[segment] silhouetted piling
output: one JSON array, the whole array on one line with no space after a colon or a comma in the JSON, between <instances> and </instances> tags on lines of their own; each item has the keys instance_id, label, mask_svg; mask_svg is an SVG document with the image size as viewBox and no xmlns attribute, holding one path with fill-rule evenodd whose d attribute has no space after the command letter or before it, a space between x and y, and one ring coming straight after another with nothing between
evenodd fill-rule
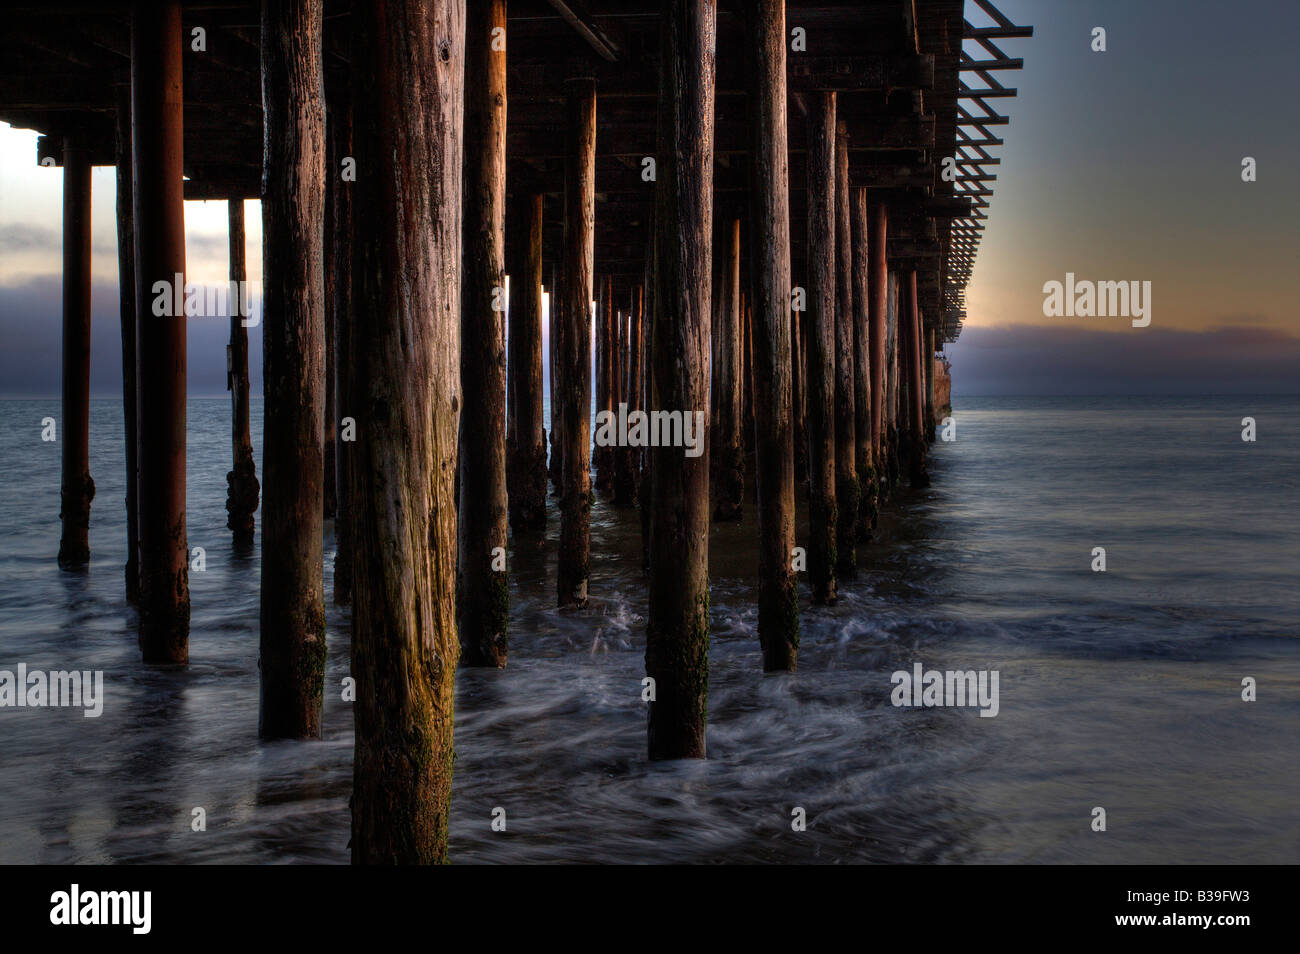
<instances>
[{"instance_id":1,"label":"silhouetted piling","mask_svg":"<svg viewBox=\"0 0 1300 954\"><path fill-rule=\"evenodd\" d=\"M876 483L872 439L871 363L870 321L869 246L868 206L866 189L858 187L851 191L851 250L853 326L854 426L854 447L859 490L857 520L852 532L856 541L869 540L876 518Z\"/></svg>"},{"instance_id":2,"label":"silhouetted piling","mask_svg":"<svg viewBox=\"0 0 1300 954\"><path fill-rule=\"evenodd\" d=\"M126 598L133 603L139 600L138 525L138 411L136 394L138 370L137 366L134 229L130 115L131 99L129 87L118 87L115 134L116 188L116 219L118 251L119 307L120 318L125 450L125 501L127 524L127 561L124 568Z\"/></svg>"},{"instance_id":3,"label":"silhouetted piling","mask_svg":"<svg viewBox=\"0 0 1300 954\"><path fill-rule=\"evenodd\" d=\"M718 286L714 291L717 307L713 331L712 380L713 419L711 423L711 466L713 473L713 519L723 521L741 519L743 505L744 485L743 434L741 400L740 238L740 219L732 217L725 220L718 231L722 246L715 249Z\"/></svg>"},{"instance_id":4,"label":"silhouetted piling","mask_svg":"<svg viewBox=\"0 0 1300 954\"><path fill-rule=\"evenodd\" d=\"M808 571L812 602L819 604L834 603L837 597L836 569L837 565L836 531L838 523L836 475L836 380L837 358L836 313L837 283L836 279L835 134L836 95L832 92L814 93L808 106L807 183L808 192L807 383L807 422L809 469L809 522Z\"/></svg>"},{"instance_id":5,"label":"silhouetted piling","mask_svg":"<svg viewBox=\"0 0 1300 954\"><path fill-rule=\"evenodd\" d=\"M186 320L184 314L155 316L152 307L160 281L175 306L175 281L184 281L185 259L182 160L182 45L180 7L178 0L136 0L132 7L131 42L132 133L137 323L138 480L140 568L140 645L145 663L187 664L190 609L186 528Z\"/></svg>"},{"instance_id":6,"label":"silhouetted piling","mask_svg":"<svg viewBox=\"0 0 1300 954\"><path fill-rule=\"evenodd\" d=\"M547 463L546 434L543 417L542 312L542 249L544 196L539 193L529 193L519 197L507 211L507 255L514 259L507 263L510 275L509 384L512 407L513 442L508 463L508 496L511 525L516 534L543 530L546 522Z\"/></svg>"},{"instance_id":7,"label":"silhouetted piling","mask_svg":"<svg viewBox=\"0 0 1300 954\"><path fill-rule=\"evenodd\" d=\"M922 321L917 298L917 276L914 270L906 273L906 291L903 339L908 367L906 371L907 378L908 404L906 415L907 438L906 442L907 462L910 483L914 488L927 487L929 482L925 461L926 450L924 417L925 413L924 380L921 364L920 328Z\"/></svg>"},{"instance_id":8,"label":"silhouetted piling","mask_svg":"<svg viewBox=\"0 0 1300 954\"><path fill-rule=\"evenodd\" d=\"M853 268L847 131L845 122L837 119L835 139L834 202L835 232L835 319L834 325L835 383L835 454L837 522L835 526L837 573L842 580L856 577L856 542L860 492L857 469L854 334Z\"/></svg>"},{"instance_id":9,"label":"silhouetted piling","mask_svg":"<svg viewBox=\"0 0 1300 954\"><path fill-rule=\"evenodd\" d=\"M232 411L232 469L226 476L228 488L226 507L228 514L227 527L233 531L235 544L246 547L254 542L254 515L258 506L260 487L257 477L250 432L250 388L248 338L242 307L243 297L237 294L232 296L227 386L231 393ZM229 278L233 289L241 289L246 278L244 205L242 198L228 199Z\"/></svg>"},{"instance_id":10,"label":"silhouetted piling","mask_svg":"<svg viewBox=\"0 0 1300 954\"><path fill-rule=\"evenodd\" d=\"M348 78L331 77L325 81L328 100L327 145L329 156L326 175L333 183L330 211L335 239L332 249L334 333L332 342L335 398L335 536L336 548L333 585L334 603L346 604L352 600L353 529L350 469L358 412L357 401L348 391L350 378L348 367L353 360L352 336L354 327L352 290L353 198L354 182L343 178L343 159L352 157L352 107Z\"/></svg>"},{"instance_id":11,"label":"silhouetted piling","mask_svg":"<svg viewBox=\"0 0 1300 954\"><path fill-rule=\"evenodd\" d=\"M505 557L508 533L505 446L507 368L506 356L504 238L506 155L506 51L493 48L494 32L506 29L505 0L482 0L466 7L466 37L463 213L464 233L461 309L461 377L464 402L460 442L459 561L458 604L462 664L504 667L506 662L509 591Z\"/></svg>"},{"instance_id":12,"label":"silhouetted piling","mask_svg":"<svg viewBox=\"0 0 1300 954\"><path fill-rule=\"evenodd\" d=\"M643 364L641 338L643 290L639 284L631 288L630 303L627 321L626 373L624 377L624 388L620 399L627 404L628 415L641 408L641 369ZM633 507L637 505L640 474L640 448L628 444L617 449L614 504L620 507Z\"/></svg>"},{"instance_id":13,"label":"silhouetted piling","mask_svg":"<svg viewBox=\"0 0 1300 954\"><path fill-rule=\"evenodd\" d=\"M63 144L63 163L62 390L62 415L61 538L57 564L64 569L83 569L89 562L88 534L91 502L96 490L89 471L89 404L91 332L91 168L87 148L74 137L65 137Z\"/></svg>"}]
</instances>

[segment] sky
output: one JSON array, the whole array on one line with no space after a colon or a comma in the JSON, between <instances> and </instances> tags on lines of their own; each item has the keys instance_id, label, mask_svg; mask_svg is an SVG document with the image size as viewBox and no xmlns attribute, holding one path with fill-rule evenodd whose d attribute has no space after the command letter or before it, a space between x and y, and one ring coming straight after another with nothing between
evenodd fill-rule
<instances>
[{"instance_id":1,"label":"sky","mask_svg":"<svg viewBox=\"0 0 1300 954\"><path fill-rule=\"evenodd\" d=\"M993 101L1012 121L996 131L1004 140L987 224L966 297L968 317L958 342L948 345L955 401L968 394L1296 393L1300 391L1300 115L1294 99L1300 75L1300 1L1239 0L1227 8L1215 0L998 0L998 6L1013 22L1035 26L1033 39L1000 41L1005 53L1025 58L1024 70L1000 74L1001 81L1020 90L1015 99ZM0 396L58 394L62 171L36 165L36 134L0 126ZM104 167L93 174L92 395L121 394L113 169ZM1139 328L1123 317L1045 317L1044 283L1064 280L1068 272L1077 280L1151 282L1151 323ZM228 278L225 202L186 202L187 281L218 284ZM189 322L189 391L194 396L224 395L228 320L198 317ZM251 201L246 207L248 279L260 304L260 209ZM249 330L254 389L260 388L261 326ZM1241 163L1246 156L1256 159L1257 182L1242 182ZM1095 27L1106 30L1106 52L1092 51ZM968 2L968 18L982 26L985 18Z\"/></svg>"}]
</instances>

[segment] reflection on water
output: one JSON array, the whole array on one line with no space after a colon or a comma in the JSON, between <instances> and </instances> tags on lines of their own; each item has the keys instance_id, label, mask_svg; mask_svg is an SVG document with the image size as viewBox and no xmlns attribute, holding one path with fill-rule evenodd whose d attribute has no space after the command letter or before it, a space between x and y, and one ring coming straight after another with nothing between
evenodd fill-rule
<instances>
[{"instance_id":1,"label":"reflection on water","mask_svg":"<svg viewBox=\"0 0 1300 954\"><path fill-rule=\"evenodd\" d=\"M930 490L897 498L836 607L805 610L799 674L763 675L756 633L754 515L711 531L712 633L707 761L647 763L641 686L646 605L637 516L598 502L593 512L592 606L580 613L553 610L556 515L544 541L513 547L510 668L459 673L451 852L456 862L606 861L611 862L1294 862L1300 859L1300 667L1297 663L1300 447L1294 399L983 401L957 411L958 442L935 446ZM133 612L121 597L124 538L120 411L109 401L92 405L93 565L86 575L58 572L58 446L39 442L39 422L58 402L0 402L0 431L10 452L0 462L0 667L104 669L106 700L100 719L61 709L0 709L0 862L346 862L353 725L339 688L348 671L347 614L330 604L324 741L263 744L256 739L259 552L233 554L224 511L228 404L197 399L190 404L189 538L207 550L207 572L192 574L192 666L180 671L139 665ZM935 669L998 669L1000 715L980 720L975 709L892 708L889 674L918 662ZM1248 412L1260 420L1260 442L1242 445L1237 422ZM1240 701L1241 677L1258 679L1259 702ZM1093 546L1107 548L1108 573L1088 570ZM1093 806L1107 808L1108 832L1089 830ZM807 831L791 830L793 808L806 810ZM495 807L506 809L507 831L491 831ZM195 807L205 809L207 831L191 830Z\"/></svg>"}]
</instances>

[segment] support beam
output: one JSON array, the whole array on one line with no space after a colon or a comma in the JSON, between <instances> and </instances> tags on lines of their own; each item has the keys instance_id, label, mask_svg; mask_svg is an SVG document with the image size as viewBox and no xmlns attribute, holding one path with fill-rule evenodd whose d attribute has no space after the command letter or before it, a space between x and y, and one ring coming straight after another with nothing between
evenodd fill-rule
<instances>
[{"instance_id":1,"label":"support beam","mask_svg":"<svg viewBox=\"0 0 1300 954\"><path fill-rule=\"evenodd\" d=\"M118 88L118 106L116 114L116 214L118 249L119 304L121 332L126 481L127 543L128 555L125 567L125 589L128 602L139 603L138 458L137 355L136 329L134 211L130 113L131 107L130 86Z\"/></svg>"},{"instance_id":2,"label":"support beam","mask_svg":"<svg viewBox=\"0 0 1300 954\"><path fill-rule=\"evenodd\" d=\"M140 645L145 663L187 664L190 609L186 528L186 317L155 316L152 312L155 282L184 282L185 260L182 159L182 45L179 0L136 0L132 7L131 59L133 178L136 275L136 310L140 558Z\"/></svg>"},{"instance_id":3,"label":"support beam","mask_svg":"<svg viewBox=\"0 0 1300 954\"><path fill-rule=\"evenodd\" d=\"M550 419L550 449L548 472L554 497L562 497L563 481L563 459L564 443L561 437L563 426L560 401L562 369L560 359L564 334L562 289L562 274L558 265L553 263L551 273L552 277L549 296L548 328Z\"/></svg>"},{"instance_id":4,"label":"support beam","mask_svg":"<svg viewBox=\"0 0 1300 954\"><path fill-rule=\"evenodd\" d=\"M61 538L57 565L66 570L82 570L89 564L88 527L95 487L89 471L89 408L91 335L91 168L86 150L74 137L64 139L63 196L62 359L62 413Z\"/></svg>"},{"instance_id":5,"label":"support beam","mask_svg":"<svg viewBox=\"0 0 1300 954\"><path fill-rule=\"evenodd\" d=\"M263 0L261 27L263 97L267 129L275 132L265 137L263 214L264 388L261 620L261 734L263 738L311 738L319 736L326 646L323 595L323 533L324 295L323 252L325 130L321 51L323 0Z\"/></svg>"},{"instance_id":6,"label":"support beam","mask_svg":"<svg viewBox=\"0 0 1300 954\"><path fill-rule=\"evenodd\" d=\"M835 430L836 498L837 510L836 537L837 575L842 579L856 578L856 543L860 490L857 466L856 435L855 362L854 346L855 330L852 241L847 129L845 123L837 120L835 142L834 209L835 225Z\"/></svg>"},{"instance_id":7,"label":"support beam","mask_svg":"<svg viewBox=\"0 0 1300 954\"><path fill-rule=\"evenodd\" d=\"M885 448L885 400L888 375L887 364L887 348L888 274L886 252L888 221L887 207L881 200L868 201L869 238L867 243L868 269L868 335L870 359L870 410L872 455L875 462L878 480L884 476L883 460Z\"/></svg>"},{"instance_id":8,"label":"support beam","mask_svg":"<svg viewBox=\"0 0 1300 954\"><path fill-rule=\"evenodd\" d=\"M808 196L807 379L807 427L809 451L809 523L808 572L813 604L830 604L837 601L836 556L837 499L836 474L836 421L835 416L837 352L836 319L836 240L837 236L835 147L836 131L836 93L823 91L809 97L807 120L809 157L807 181Z\"/></svg>"},{"instance_id":9,"label":"support beam","mask_svg":"<svg viewBox=\"0 0 1300 954\"><path fill-rule=\"evenodd\" d=\"M714 291L717 307L713 330L712 373L713 378L711 444L713 519L717 521L739 520L742 516L744 489L743 423L742 413L740 286L740 219L732 217L724 221L716 233L720 240L714 251L719 285Z\"/></svg>"},{"instance_id":10,"label":"support beam","mask_svg":"<svg viewBox=\"0 0 1300 954\"><path fill-rule=\"evenodd\" d=\"M796 670L799 636L799 606L793 560L795 518L791 408L790 253L786 102L786 41L784 0L746 0L742 7L752 87L750 101L752 268L753 397L760 546L759 634L765 670Z\"/></svg>"},{"instance_id":11,"label":"support beam","mask_svg":"<svg viewBox=\"0 0 1300 954\"><path fill-rule=\"evenodd\" d=\"M706 422L708 417L711 279L715 0L663 0L661 20L658 158L655 219L655 316L650 357L655 370L655 406L680 413L692 423L703 453L694 457L682 446L652 447L649 613L646 640L646 671L656 688L649 704L648 735L650 759L704 758L706 749L709 623L708 556L709 516L709 471Z\"/></svg>"},{"instance_id":12,"label":"support beam","mask_svg":"<svg viewBox=\"0 0 1300 954\"><path fill-rule=\"evenodd\" d=\"M506 29L506 0L479 0L466 7L464 174L464 234L461 313L461 376L464 402L460 446L460 495L458 607L462 665L504 667L506 663L509 592L504 557L508 534L505 453L506 399L506 356L504 242L506 170L506 51L496 40Z\"/></svg>"},{"instance_id":13,"label":"support beam","mask_svg":"<svg viewBox=\"0 0 1300 954\"><path fill-rule=\"evenodd\" d=\"M627 368L620 400L626 403L628 413L641 409L642 342L641 338L643 290L639 284L631 289L631 299L627 322L627 343L626 354ZM619 448L616 465L614 502L616 506L629 508L637 506L640 475L640 448L629 445Z\"/></svg>"},{"instance_id":14,"label":"support beam","mask_svg":"<svg viewBox=\"0 0 1300 954\"><path fill-rule=\"evenodd\" d=\"M235 545L241 549L251 547L254 541L254 515L258 507L260 487L257 477L250 432L250 386L248 336L245 321L244 307L247 303L240 294L232 297L228 353L228 389L231 393L232 409L232 470L227 473L228 492L226 506L228 517L227 527L233 531ZM246 280L244 199L228 199L229 245L229 277L233 288L242 289Z\"/></svg>"},{"instance_id":15,"label":"support beam","mask_svg":"<svg viewBox=\"0 0 1300 954\"><path fill-rule=\"evenodd\" d=\"M596 279L595 350L595 405L598 417L596 435L596 444L593 450L592 466L595 471L595 488L601 495L611 494L613 487L613 446L605 442L606 432L599 424L618 412L613 383L614 363L613 357L614 321L614 307L612 299L612 283L608 274Z\"/></svg>"},{"instance_id":16,"label":"support beam","mask_svg":"<svg viewBox=\"0 0 1300 954\"><path fill-rule=\"evenodd\" d=\"M529 193L516 200L507 214L507 255L513 254L508 266L510 276L509 385L513 401L513 445L508 486L511 525L516 535L544 530L546 522L547 463L546 434L543 417L542 312L542 237L544 196L539 193Z\"/></svg>"},{"instance_id":17,"label":"support beam","mask_svg":"<svg viewBox=\"0 0 1300 954\"><path fill-rule=\"evenodd\" d=\"M445 863L453 762L454 676L459 653L456 619L455 559L457 518L453 492L461 395L459 342L461 247L462 103L464 88L464 3L459 0L392 0L382 5L359 4L354 10L352 69L356 180L353 274L354 329L348 393L358 402L358 431L350 468L355 533L351 673L357 680L351 851L355 864Z\"/></svg>"},{"instance_id":18,"label":"support beam","mask_svg":"<svg viewBox=\"0 0 1300 954\"><path fill-rule=\"evenodd\" d=\"M566 82L567 125L566 130L564 247L562 303L564 329L560 349L560 403L563 445L563 479L557 584L557 600L559 607L586 605L590 548L590 513L591 303L593 295L594 191L596 120L596 95L594 79L578 78Z\"/></svg>"},{"instance_id":19,"label":"support beam","mask_svg":"<svg viewBox=\"0 0 1300 954\"><path fill-rule=\"evenodd\" d=\"M351 603L354 529L350 471L359 406L348 390L351 378L349 367L354 360L352 340L355 327L353 301L353 193L355 181L341 176L344 157L353 156L352 143L353 116L351 96L347 83L327 80L328 116L326 129L328 158L326 174L333 184L329 214L332 218L334 238L329 266L334 272L333 290L334 336L327 346L332 347L335 397L335 487L336 499L335 538L336 546L333 587L335 604Z\"/></svg>"}]
</instances>

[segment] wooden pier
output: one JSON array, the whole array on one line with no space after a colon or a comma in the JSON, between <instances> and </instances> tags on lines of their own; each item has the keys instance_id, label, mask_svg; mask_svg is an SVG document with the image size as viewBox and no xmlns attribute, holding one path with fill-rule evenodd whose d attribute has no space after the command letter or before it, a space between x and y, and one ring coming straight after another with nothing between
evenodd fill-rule
<instances>
[{"instance_id":1,"label":"wooden pier","mask_svg":"<svg viewBox=\"0 0 1300 954\"><path fill-rule=\"evenodd\" d=\"M184 198L229 202L232 282L243 279L243 200L260 198L263 224L264 445L260 486L249 438L248 324L231 313L232 456L227 508L236 542L250 545L261 491L261 731L266 738L319 736L324 664L323 521L336 519L335 599L352 604L352 674L357 681L352 857L361 863L445 860L456 665L507 665L509 550L546 529L548 476L558 503L557 608L570 613L603 596L590 572L594 497L641 510L650 599L645 637L650 758L704 757L707 719L709 522L749 519L757 545L758 627L764 670L797 669L802 576L817 603L871 572L856 556L891 493L928 486L927 444L935 438L935 350L956 339L991 190L1003 72L1021 67L997 42L1032 35L982 0L394 0L381 4L327 0L71 2L17 0L0 41L0 120L42 132L35 161L64 167L63 455L61 567L84 569L96 544L88 456L90 167L117 166L129 550L126 591L138 603L143 661L181 665L190 659L185 489L185 316L155 314L155 283L185 281ZM602 413L644 415L654 440L593 445L592 401ZM795 500L809 501L810 538L796 539ZM683 446L698 411L704 424L699 455ZM544 420L544 364L550 367L551 419Z\"/></svg>"}]
</instances>

